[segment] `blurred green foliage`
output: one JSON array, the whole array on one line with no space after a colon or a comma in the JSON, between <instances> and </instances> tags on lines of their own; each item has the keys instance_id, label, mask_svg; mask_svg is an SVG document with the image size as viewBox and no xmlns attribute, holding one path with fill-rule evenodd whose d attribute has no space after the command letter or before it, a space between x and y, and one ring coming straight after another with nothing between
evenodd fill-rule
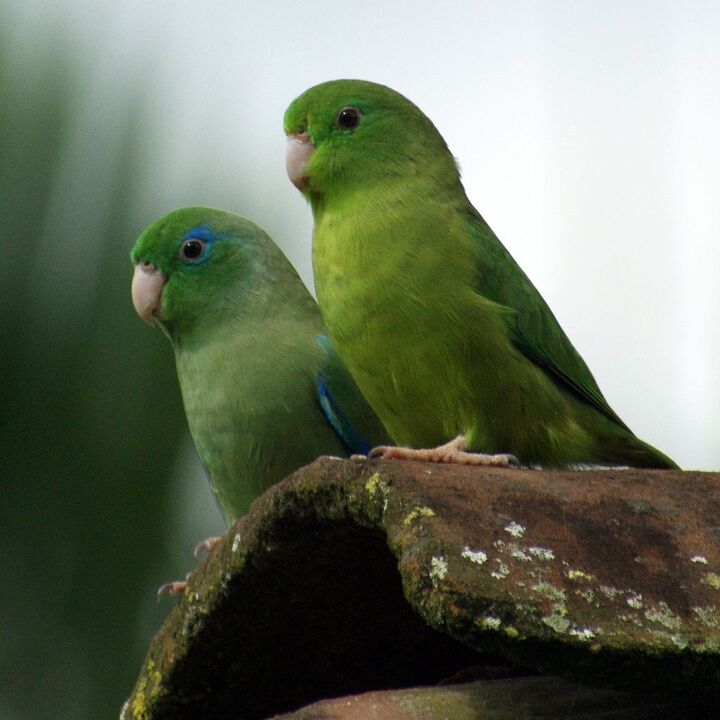
<instances>
[{"instance_id":1,"label":"blurred green foliage","mask_svg":"<svg viewBox=\"0 0 720 720\"><path fill-rule=\"evenodd\" d=\"M185 424L169 347L159 333L150 332L135 316L129 297L131 270L128 253L136 235L153 217L133 217L130 202L141 144L134 105L141 96L131 97L124 117L111 116L112 109L97 107L82 119L76 100L80 70L63 38L45 45L21 62L8 51L8 24L0 22L0 208L3 260L0 264L0 414L1 460L0 546L4 565L0 643L0 716L7 718L115 718L132 685L151 636L170 604L155 604L151 588L172 569L168 537L172 519L168 497L179 448L186 440ZM91 132L84 156L72 156L72 139L82 121Z\"/></svg>"}]
</instances>

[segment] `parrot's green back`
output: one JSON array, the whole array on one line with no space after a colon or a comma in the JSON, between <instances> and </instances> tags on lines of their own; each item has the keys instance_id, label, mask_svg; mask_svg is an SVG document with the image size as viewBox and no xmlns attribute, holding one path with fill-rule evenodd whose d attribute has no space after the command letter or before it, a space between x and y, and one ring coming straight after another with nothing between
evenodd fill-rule
<instances>
[{"instance_id":1,"label":"parrot's green back","mask_svg":"<svg viewBox=\"0 0 720 720\"><path fill-rule=\"evenodd\" d=\"M387 436L328 342L322 340L323 327L318 307L288 260L261 228L234 214L207 208L183 208L154 223L139 238L132 252L133 263L152 263L167 276L157 317L174 348L179 382L191 434L227 523L245 513L251 501L274 483L321 455L345 456L353 449L328 421L318 398L318 376L331 390L357 436L370 443L381 442ZM189 239L199 238L205 245L207 257L187 263L179 254L179 247Z\"/></svg>"},{"instance_id":2,"label":"parrot's green back","mask_svg":"<svg viewBox=\"0 0 720 720\"><path fill-rule=\"evenodd\" d=\"M672 460L634 436L607 403L590 372L538 292L466 197L454 159L429 119L407 99L385 87L361 81L333 81L310 89L291 104L285 116L285 132L306 134L316 148L307 162L303 190L314 209L313 261L318 299L333 345L396 443L416 447L434 446L462 433L470 449L488 453L514 453L523 463L557 467L583 463L675 468ZM356 108L361 120L351 129L340 126L339 111Z\"/></svg>"}]
</instances>

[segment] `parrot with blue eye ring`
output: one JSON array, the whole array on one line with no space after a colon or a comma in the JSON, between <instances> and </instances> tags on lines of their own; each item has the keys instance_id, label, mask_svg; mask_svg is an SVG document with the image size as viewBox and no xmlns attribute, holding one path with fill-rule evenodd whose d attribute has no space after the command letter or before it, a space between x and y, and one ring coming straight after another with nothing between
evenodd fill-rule
<instances>
[{"instance_id":1,"label":"parrot with blue eye ring","mask_svg":"<svg viewBox=\"0 0 720 720\"><path fill-rule=\"evenodd\" d=\"M173 345L180 388L191 435L227 524L246 513L251 502L270 486L321 455L346 456L351 453L366 453L371 444L387 441L388 436L345 369L325 334L317 305L288 259L262 229L239 215L202 206L178 209L150 225L138 238L130 256L135 267L131 294L137 314L150 325L159 325Z\"/></svg>"},{"instance_id":2,"label":"parrot with blue eye ring","mask_svg":"<svg viewBox=\"0 0 720 720\"><path fill-rule=\"evenodd\" d=\"M291 180L309 202L313 213L313 269L318 302L333 346L395 443L372 451L380 457L505 466L513 464L558 468L589 465L676 468L674 461L636 436L607 403L593 376L537 290L468 199L455 160L431 120L407 98L385 86L361 80L335 80L308 89L290 104L283 119L287 140L286 169Z\"/></svg>"}]
</instances>

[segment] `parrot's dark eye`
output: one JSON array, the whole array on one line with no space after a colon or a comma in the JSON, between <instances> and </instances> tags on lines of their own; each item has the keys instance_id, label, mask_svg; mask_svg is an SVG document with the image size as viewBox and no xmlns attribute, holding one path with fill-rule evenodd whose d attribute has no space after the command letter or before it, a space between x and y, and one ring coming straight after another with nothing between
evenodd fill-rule
<instances>
[{"instance_id":1,"label":"parrot's dark eye","mask_svg":"<svg viewBox=\"0 0 720 720\"><path fill-rule=\"evenodd\" d=\"M339 112L336 119L337 125L344 130L353 130L359 123L361 118L361 114L359 110L351 106L347 106L342 109Z\"/></svg>"},{"instance_id":2,"label":"parrot's dark eye","mask_svg":"<svg viewBox=\"0 0 720 720\"><path fill-rule=\"evenodd\" d=\"M197 238L190 238L183 241L180 247L179 252L180 257L183 261L192 263L198 260L204 255L206 247L205 241Z\"/></svg>"}]
</instances>

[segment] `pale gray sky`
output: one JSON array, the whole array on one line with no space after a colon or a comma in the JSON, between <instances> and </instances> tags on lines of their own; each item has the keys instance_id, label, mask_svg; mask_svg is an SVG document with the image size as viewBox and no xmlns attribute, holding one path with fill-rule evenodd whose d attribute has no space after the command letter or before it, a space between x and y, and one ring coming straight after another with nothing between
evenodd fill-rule
<instances>
[{"instance_id":1,"label":"pale gray sky","mask_svg":"<svg viewBox=\"0 0 720 720\"><path fill-rule=\"evenodd\" d=\"M241 212L269 230L310 283L310 210L284 176L282 114L288 102L312 84L341 76L380 81L407 95L432 118L461 164L468 195L544 295L599 382L611 405L639 436L658 446L686 468L720 469L720 5L716 2L430 2L296 3L268 1L124 2L19 0L13 4L15 51L29 58L48 30L63 28L85 69L86 82L77 88L77 101L89 112L101 104L109 121L126 111L125 95L147 81L143 112L148 130L145 182L136 198L139 211L207 203ZM67 144L67 172L80 162L93 128L80 122ZM58 182L55 204L67 202L68 185Z\"/></svg>"}]
</instances>

